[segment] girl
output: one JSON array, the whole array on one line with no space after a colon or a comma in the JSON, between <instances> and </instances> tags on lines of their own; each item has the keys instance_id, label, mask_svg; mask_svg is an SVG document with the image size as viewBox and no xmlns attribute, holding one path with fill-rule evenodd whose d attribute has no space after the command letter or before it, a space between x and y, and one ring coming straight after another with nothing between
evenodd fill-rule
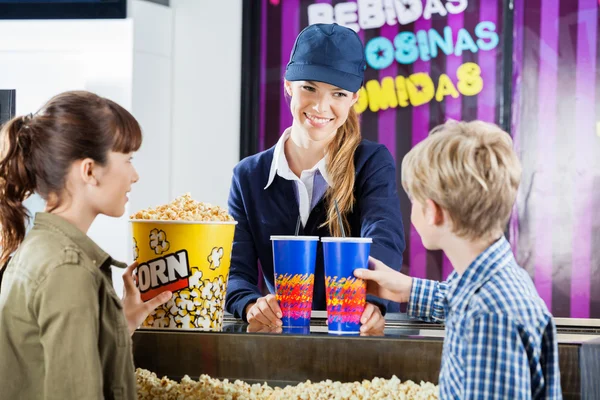
<instances>
[{"instance_id":1,"label":"girl","mask_svg":"<svg viewBox=\"0 0 600 400\"><path fill-rule=\"evenodd\" d=\"M132 277L135 264L127 268L124 277L126 296L122 302L113 290L110 266L127 267L114 260L85 234L98 214L118 217L124 214L128 191L139 178L131 162L132 154L139 149L142 139L140 127L131 114L115 103L88 92L67 92L54 97L34 116L17 117L6 123L0 132L0 230L1 240L0 265L4 265L14 251L14 255L4 270L0 291L0 387L5 398L110 399L135 399L136 393L130 335L150 311L170 298L170 293L165 293L146 303L142 302ZM25 236L27 212L22 202L35 191L47 202L46 212L36 214L32 230Z\"/></svg>"},{"instance_id":2,"label":"girl","mask_svg":"<svg viewBox=\"0 0 600 400\"><path fill-rule=\"evenodd\" d=\"M386 260L387 264L400 269L405 242L396 185L395 162L385 146L361 139L358 117L353 107L358 98L358 91L362 84L366 65L362 43L354 31L334 24L315 24L304 29L297 38L286 71L284 85L285 93L291 98L290 107L293 118L292 126L284 131L275 147L245 159L236 166L229 197L230 214L238 221L234 240L226 306L229 312L250 322L276 327L281 325L281 311L273 294L263 297L258 288L258 258L270 293L275 293L270 235L293 235L299 215L302 223L301 234L315 236L341 236L334 203L337 199L346 235L372 238L371 255ZM361 319L361 332L382 331L387 301L373 297L367 297L368 304ZM325 310L325 285L322 250L319 245L315 272L313 309Z\"/></svg>"}]
</instances>

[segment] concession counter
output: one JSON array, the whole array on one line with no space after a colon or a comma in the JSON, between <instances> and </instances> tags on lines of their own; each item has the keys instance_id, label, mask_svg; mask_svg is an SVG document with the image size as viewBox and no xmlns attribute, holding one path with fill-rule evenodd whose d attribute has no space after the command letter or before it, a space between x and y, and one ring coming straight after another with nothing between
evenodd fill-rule
<instances>
[{"instance_id":1,"label":"concession counter","mask_svg":"<svg viewBox=\"0 0 600 400\"><path fill-rule=\"evenodd\" d=\"M386 328L383 336L340 336L328 334L325 312L313 311L310 332L305 334L289 333L276 334L267 332L247 333L247 324L226 315L222 332L197 332L138 330L133 337L135 366L157 373L158 377L166 376L174 380L180 380L185 374L195 380L203 373L213 378L243 381L252 384L265 382L272 387L283 387L307 381L316 382L327 380L345 382L352 382L382 378L389 379L394 375L403 381L411 380L418 383L422 381L437 384L440 367L444 334L443 325L425 323L409 319L403 314L389 314L386 318ZM564 399L582 399L582 386L581 361L587 359L580 354L584 344L597 342L600 337L600 320L568 319L557 318L561 380Z\"/></svg>"}]
</instances>

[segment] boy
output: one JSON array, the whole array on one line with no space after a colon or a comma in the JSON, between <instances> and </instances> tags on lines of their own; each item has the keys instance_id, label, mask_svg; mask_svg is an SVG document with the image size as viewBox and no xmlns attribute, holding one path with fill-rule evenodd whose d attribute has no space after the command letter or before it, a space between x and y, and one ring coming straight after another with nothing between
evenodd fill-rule
<instances>
[{"instance_id":1,"label":"boy","mask_svg":"<svg viewBox=\"0 0 600 400\"><path fill-rule=\"evenodd\" d=\"M375 259L370 259L370 270L356 270L354 275L369 281L369 292L377 296L400 302L408 302L408 315L430 321L445 322L446 330L439 381L441 398L481 399L562 399L555 324L526 271L518 266L503 233L515 200L521 173L521 168L509 135L496 126L478 121L466 123L453 121L440 126L407 154L402 163L402 182L412 202L411 220L427 249L444 251L454 268L446 283L408 277L391 269Z\"/></svg>"}]
</instances>

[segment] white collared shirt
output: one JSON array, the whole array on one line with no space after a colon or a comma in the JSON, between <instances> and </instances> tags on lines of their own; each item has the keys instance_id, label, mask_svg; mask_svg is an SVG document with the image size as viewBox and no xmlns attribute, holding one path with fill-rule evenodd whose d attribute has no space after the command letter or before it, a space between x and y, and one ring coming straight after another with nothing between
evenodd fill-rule
<instances>
[{"instance_id":1,"label":"white collared shirt","mask_svg":"<svg viewBox=\"0 0 600 400\"><path fill-rule=\"evenodd\" d=\"M309 170L302 171L300 178L293 173L290 168L285 155L284 146L285 142L289 139L291 132L291 127L284 131L275 147L270 171L268 181L264 189L269 187L277 174L287 180L294 181L296 185L299 210L302 224L305 226L309 217L310 213L314 207L320 200L326 191L331 185L330 179L327 173L325 156L314 167Z\"/></svg>"}]
</instances>

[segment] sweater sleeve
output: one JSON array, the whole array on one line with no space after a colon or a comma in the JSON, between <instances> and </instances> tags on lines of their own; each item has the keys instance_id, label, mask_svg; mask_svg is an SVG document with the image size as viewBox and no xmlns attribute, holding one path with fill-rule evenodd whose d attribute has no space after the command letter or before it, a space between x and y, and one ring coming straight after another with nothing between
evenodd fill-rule
<instances>
[{"instance_id":1,"label":"sweater sleeve","mask_svg":"<svg viewBox=\"0 0 600 400\"><path fill-rule=\"evenodd\" d=\"M237 221L232 250L232 254L230 272L227 290L226 303L226 310L231 313L237 318L241 318L246 320L245 309L248 304L257 300L261 295L258 285L258 277L259 277L257 260L258 258L253 236L250 230L244 199L240 183L240 167L235 168L228 201L229 213Z\"/></svg>"}]
</instances>

